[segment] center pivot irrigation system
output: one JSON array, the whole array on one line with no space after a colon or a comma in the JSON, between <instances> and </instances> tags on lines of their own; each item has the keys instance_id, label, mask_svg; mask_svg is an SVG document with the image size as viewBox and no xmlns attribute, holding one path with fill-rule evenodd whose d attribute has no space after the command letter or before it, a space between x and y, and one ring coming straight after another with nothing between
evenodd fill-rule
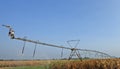
<instances>
[{"instance_id":1,"label":"center pivot irrigation system","mask_svg":"<svg viewBox=\"0 0 120 69\"><path fill-rule=\"evenodd\" d=\"M66 49L71 51L70 55L68 59L68 60L72 59L73 56L77 56L79 60L80 59L81 60L83 58L96 59L100 59L113 58L113 57L105 53L94 50L82 49L75 48L78 46L78 45L80 41L81 40L71 40L67 41L67 42L70 47L68 47L57 45L45 43L38 41L31 40L26 38L27 37L21 38L15 37L15 36L14 32L11 36L10 34L11 30L13 31L14 30L10 27L12 26L7 25L3 25L1 26L5 27L9 29L9 34L11 38L12 39L24 41L23 49L22 50L22 55L24 52L24 50L26 42L34 43L35 45L34 51L33 54L33 58L35 56L36 48L37 44L40 44L41 45L53 47L60 48L62 49L61 56L62 59L63 55L63 49ZM72 43L74 42L77 44L75 44L73 48L71 43Z\"/></svg>"}]
</instances>

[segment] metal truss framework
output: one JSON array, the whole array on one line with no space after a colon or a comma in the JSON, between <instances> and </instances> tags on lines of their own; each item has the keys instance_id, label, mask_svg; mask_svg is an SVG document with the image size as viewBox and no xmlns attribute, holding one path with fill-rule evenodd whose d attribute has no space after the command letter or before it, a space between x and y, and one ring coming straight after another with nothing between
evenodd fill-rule
<instances>
[{"instance_id":1,"label":"metal truss framework","mask_svg":"<svg viewBox=\"0 0 120 69\"><path fill-rule=\"evenodd\" d=\"M113 57L105 53L94 50L83 49L73 48L62 46L56 45L45 43L39 41L35 41L24 38L14 38L17 40L26 41L24 42L29 42L42 45L47 46L59 48L71 50L71 53L69 58L70 60L75 53L77 55L80 60L82 56L83 55L85 56L83 57L88 57L88 59L91 55L91 58L97 58L95 57L100 58L113 58ZM83 52L84 54L82 54ZM81 53L81 54L80 55L80 53ZM93 55L94 55L94 56L93 57Z\"/></svg>"},{"instance_id":2,"label":"metal truss framework","mask_svg":"<svg viewBox=\"0 0 120 69\"><path fill-rule=\"evenodd\" d=\"M53 47L60 48L62 49L61 56L62 58L63 53L63 49L66 49L71 50L70 57L69 55L69 60L73 58L71 57L75 55L81 60L81 58L94 58L98 59L98 58L102 59L107 58L114 58L108 54L94 50L82 49L80 49L76 48L76 47L78 43L76 44L74 48L73 48L62 46L51 44L45 43L38 41L31 40L26 38L19 38L15 37L14 39L24 41L23 49L22 52L23 55L24 51L24 50L26 42L34 43L35 45L34 51L33 54L33 58L35 56L35 52L37 44L40 44L41 45ZM12 27L5 25L1 25L9 29ZM69 42L67 43L71 46L69 43Z\"/></svg>"}]
</instances>

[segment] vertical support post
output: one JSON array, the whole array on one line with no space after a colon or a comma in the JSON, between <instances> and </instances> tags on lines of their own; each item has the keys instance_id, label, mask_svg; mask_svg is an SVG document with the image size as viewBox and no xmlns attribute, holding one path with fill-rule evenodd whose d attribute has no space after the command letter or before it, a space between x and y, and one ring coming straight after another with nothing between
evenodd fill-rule
<instances>
[{"instance_id":1,"label":"vertical support post","mask_svg":"<svg viewBox=\"0 0 120 69\"><path fill-rule=\"evenodd\" d=\"M36 48L37 44L36 42L33 54L33 58L34 57L36 53ZM37 42L39 42L38 40Z\"/></svg>"},{"instance_id":2,"label":"vertical support post","mask_svg":"<svg viewBox=\"0 0 120 69\"><path fill-rule=\"evenodd\" d=\"M62 47L61 56L61 60L63 56L63 49Z\"/></svg>"},{"instance_id":3,"label":"vertical support post","mask_svg":"<svg viewBox=\"0 0 120 69\"><path fill-rule=\"evenodd\" d=\"M33 51L33 56L34 58L35 54L37 44L35 44L34 53Z\"/></svg>"},{"instance_id":4,"label":"vertical support post","mask_svg":"<svg viewBox=\"0 0 120 69\"><path fill-rule=\"evenodd\" d=\"M26 45L26 41L24 41L22 52L22 55L24 53L25 45ZM28 38L26 37L25 35L24 39Z\"/></svg>"}]
</instances>

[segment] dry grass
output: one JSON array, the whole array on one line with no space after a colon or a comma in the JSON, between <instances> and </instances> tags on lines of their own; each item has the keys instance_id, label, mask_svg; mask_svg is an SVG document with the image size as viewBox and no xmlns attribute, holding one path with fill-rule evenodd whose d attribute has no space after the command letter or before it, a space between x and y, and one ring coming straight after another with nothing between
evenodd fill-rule
<instances>
[{"instance_id":1,"label":"dry grass","mask_svg":"<svg viewBox=\"0 0 120 69\"><path fill-rule=\"evenodd\" d=\"M46 60L36 61L38 60L34 61L36 60L32 61L0 61L0 69L7 67L11 67L24 66L35 66L48 64L50 61Z\"/></svg>"}]
</instances>

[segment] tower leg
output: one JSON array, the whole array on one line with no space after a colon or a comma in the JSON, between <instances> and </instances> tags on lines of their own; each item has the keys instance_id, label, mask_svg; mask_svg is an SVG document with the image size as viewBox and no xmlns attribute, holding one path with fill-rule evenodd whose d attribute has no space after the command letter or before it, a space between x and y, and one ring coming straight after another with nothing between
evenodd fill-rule
<instances>
[{"instance_id":1,"label":"tower leg","mask_svg":"<svg viewBox=\"0 0 120 69\"><path fill-rule=\"evenodd\" d=\"M80 55L79 51L76 51L76 56L77 54L78 59L82 61L81 55Z\"/></svg>"},{"instance_id":2,"label":"tower leg","mask_svg":"<svg viewBox=\"0 0 120 69\"><path fill-rule=\"evenodd\" d=\"M77 55L78 59L82 61L82 59L80 55L79 51L75 50L71 50L71 52L68 60L71 60L73 55Z\"/></svg>"}]
</instances>

